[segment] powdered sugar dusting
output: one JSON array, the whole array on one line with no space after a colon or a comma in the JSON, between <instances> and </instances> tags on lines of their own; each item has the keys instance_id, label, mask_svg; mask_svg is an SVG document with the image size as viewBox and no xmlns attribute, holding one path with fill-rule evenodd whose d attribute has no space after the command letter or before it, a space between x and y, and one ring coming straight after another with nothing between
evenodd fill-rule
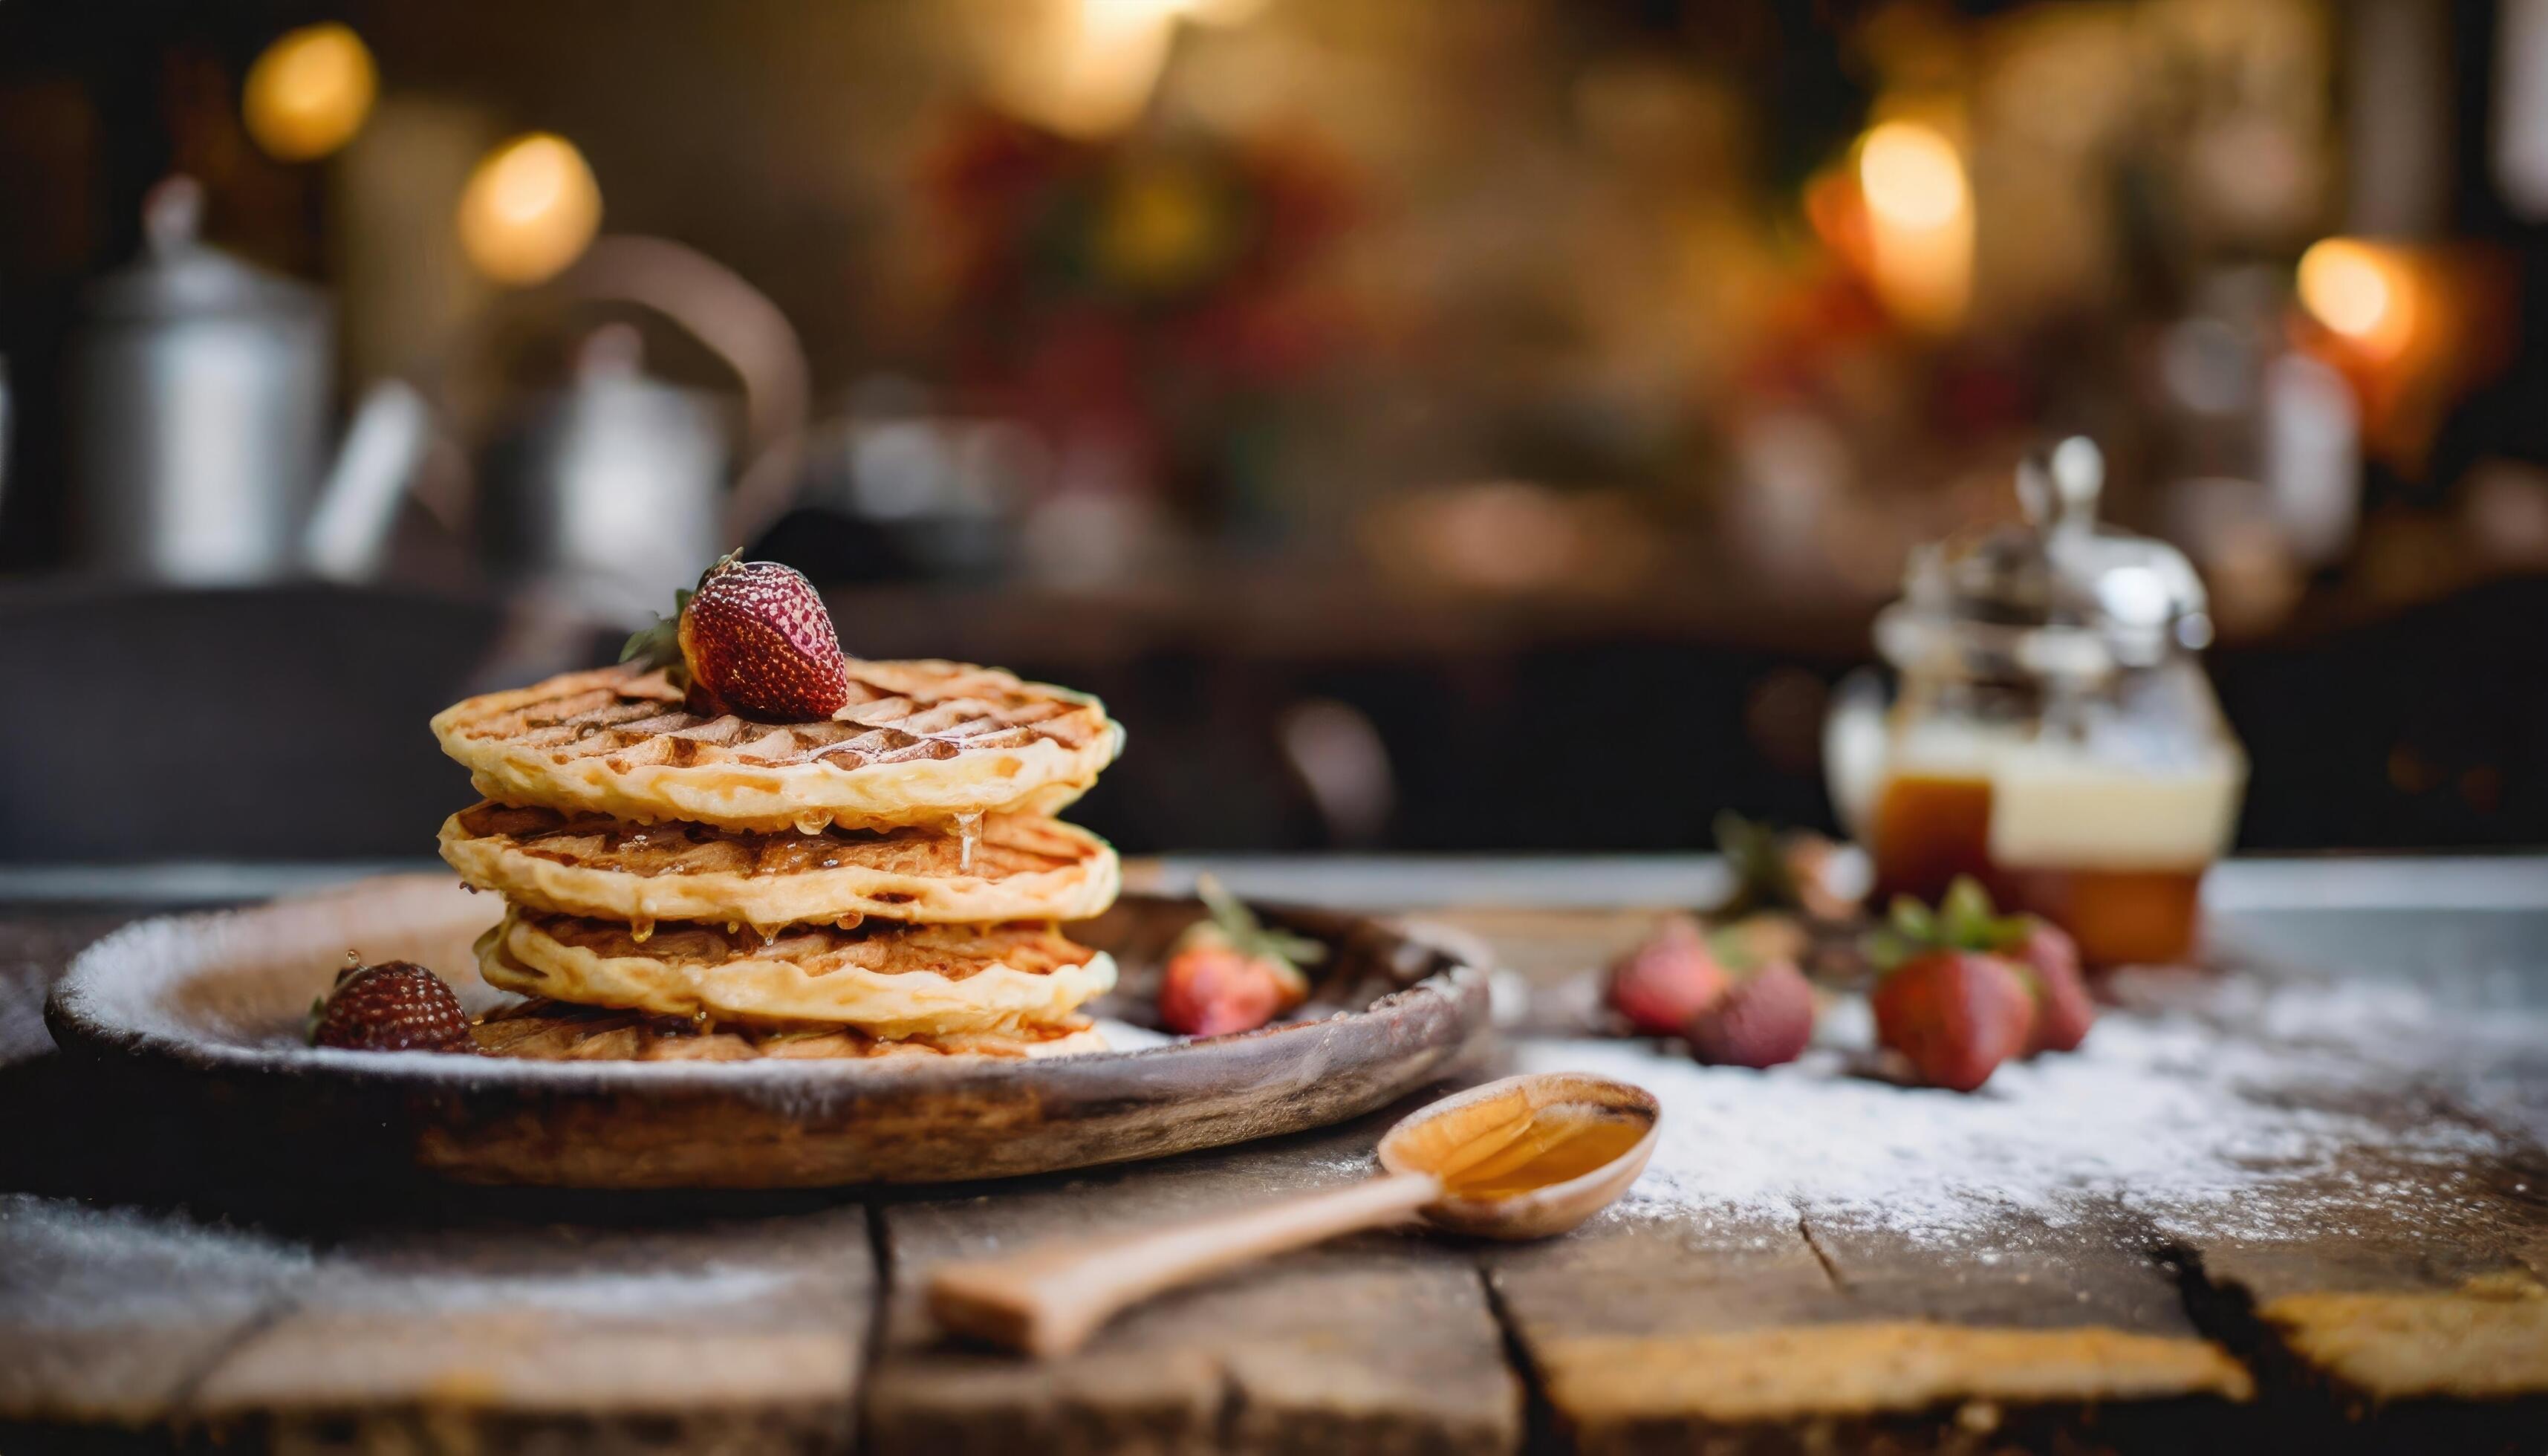
<instances>
[{"instance_id":1,"label":"powdered sugar dusting","mask_svg":"<svg viewBox=\"0 0 2548 1456\"><path fill-rule=\"evenodd\" d=\"M2080 1052L2004 1065L1979 1095L1899 1086L1866 1074L1869 1058L1827 1046L1769 1073L1701 1066L1651 1043L1584 1040L1520 1043L1517 1070L1596 1072L1647 1086L1665 1106L1661 1141L1649 1170L1622 1207L1623 1216L1738 1224L1810 1222L1881 1228L1922 1243L1952 1243L1992 1208L2066 1227L2126 1209L2170 1237L2264 1240L2327 1234L2358 1221L2414 1219L2471 1157L2505 1151L2504 1134L2451 1117L2378 1118L2411 1080L2394 1052L2372 1053L2399 1017L2387 994L2340 1006L2320 986L2251 991L2237 1021L2270 1027L2305 1020L2314 1035L2307 1043L2273 1043L2233 1029L2218 1011L2106 1015ZM1848 1001L1826 1018L1825 1037L1864 1044L1864 1003ZM2284 997L2317 998L2313 1008L2282 1005Z\"/></svg>"}]
</instances>

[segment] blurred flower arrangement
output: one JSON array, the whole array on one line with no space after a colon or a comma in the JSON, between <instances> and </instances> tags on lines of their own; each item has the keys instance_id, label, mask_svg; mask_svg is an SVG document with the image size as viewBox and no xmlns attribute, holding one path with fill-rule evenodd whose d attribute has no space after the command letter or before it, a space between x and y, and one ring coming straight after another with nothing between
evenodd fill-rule
<instances>
[{"instance_id":1,"label":"blurred flower arrangement","mask_svg":"<svg viewBox=\"0 0 2548 1456\"><path fill-rule=\"evenodd\" d=\"M1056 450L1056 490L1142 495L1209 510L1247 494L1250 459L1284 423L1286 401L1315 381L1352 333L1350 311L1320 283L1318 265L1352 219L1351 189L1343 165L1301 136L1243 138L1142 131L1104 140L1077 140L985 111L965 114L927 169L926 185L939 225L951 375L970 405L1033 424Z\"/></svg>"}]
</instances>

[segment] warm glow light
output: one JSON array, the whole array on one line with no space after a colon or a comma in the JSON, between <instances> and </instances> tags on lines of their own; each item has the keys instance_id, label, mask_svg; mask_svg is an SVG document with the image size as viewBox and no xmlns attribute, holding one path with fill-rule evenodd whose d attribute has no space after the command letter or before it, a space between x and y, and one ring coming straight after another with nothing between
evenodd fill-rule
<instances>
[{"instance_id":1,"label":"warm glow light","mask_svg":"<svg viewBox=\"0 0 2548 1456\"><path fill-rule=\"evenodd\" d=\"M2414 278L2403 260L2377 245L2353 239L2328 237L2307 249L2298 266L2297 287L2303 307L2325 327L2381 355L2395 354L2406 346L2413 330Z\"/></svg>"},{"instance_id":2,"label":"warm glow light","mask_svg":"<svg viewBox=\"0 0 2548 1456\"><path fill-rule=\"evenodd\" d=\"M460 200L457 221L461 243L472 264L493 280L515 285L535 284L561 271L582 254L597 230L602 205L595 179L581 153L566 139L550 134L531 134L505 143L484 157L471 175Z\"/></svg>"},{"instance_id":3,"label":"warm glow light","mask_svg":"<svg viewBox=\"0 0 2548 1456\"><path fill-rule=\"evenodd\" d=\"M366 119L376 96L377 78L373 57L354 32L342 24L327 23L295 30L277 39L255 61L247 74L242 95L243 122L251 137L270 155L285 161L311 160L331 153L350 139Z\"/></svg>"},{"instance_id":4,"label":"warm glow light","mask_svg":"<svg viewBox=\"0 0 2548 1456\"><path fill-rule=\"evenodd\" d=\"M986 67L985 82L995 101L1013 115L1072 136L1100 136L1122 130L1142 113L1159 81L1180 23L1227 26L1244 23L1260 9L1265 0L977 0L971 12Z\"/></svg>"},{"instance_id":5,"label":"warm glow light","mask_svg":"<svg viewBox=\"0 0 2548 1456\"><path fill-rule=\"evenodd\" d=\"M1861 146L1859 172L1866 204L1878 220L1893 227L1925 230L1951 227L1968 211L1969 199L1961 162L1953 142L1934 129L1917 123L1897 121L1882 124L1869 131Z\"/></svg>"},{"instance_id":6,"label":"warm glow light","mask_svg":"<svg viewBox=\"0 0 2548 1456\"><path fill-rule=\"evenodd\" d=\"M1858 148L1857 176L1866 215L1872 280L1889 310L1908 322L1932 329L1948 329L1960 319L1969 297L1974 222L1972 196L1956 142L1938 129L1919 122L1896 120L1877 125L1865 136Z\"/></svg>"}]
</instances>

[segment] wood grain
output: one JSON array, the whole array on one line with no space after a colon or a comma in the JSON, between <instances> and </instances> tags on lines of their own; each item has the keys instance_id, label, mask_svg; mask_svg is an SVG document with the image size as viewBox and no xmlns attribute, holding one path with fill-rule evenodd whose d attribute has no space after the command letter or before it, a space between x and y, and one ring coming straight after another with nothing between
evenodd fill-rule
<instances>
[{"instance_id":1,"label":"wood grain","mask_svg":"<svg viewBox=\"0 0 2548 1456\"><path fill-rule=\"evenodd\" d=\"M677 1430L682 1449L771 1445L819 1449L837 1445L850 1430L874 1290L864 1211L848 1208L782 1219L661 1229L497 1228L364 1239L320 1255L286 1307L214 1362L175 1411L178 1421L286 1446L326 1443L387 1450L428 1436L433 1445L504 1450L545 1444L641 1445Z\"/></svg>"},{"instance_id":2,"label":"wood grain","mask_svg":"<svg viewBox=\"0 0 2548 1456\"><path fill-rule=\"evenodd\" d=\"M94 1210L68 1200L0 1194L0 1421L95 1422L136 1427L165 1420L197 1379L244 1334L278 1310L307 1279L315 1263L308 1249L289 1241L137 1212Z\"/></svg>"},{"instance_id":3,"label":"wood grain","mask_svg":"<svg viewBox=\"0 0 2548 1456\"><path fill-rule=\"evenodd\" d=\"M940 1263L987 1256L1045 1238L1108 1233L1369 1176L1369 1151L1393 1117L1387 1113L1343 1129L1224 1152L1002 1190L1000 1196L888 1204L882 1210L894 1290L865 1407L871 1450L925 1452L1097 1452L1123 1450L1502 1452L1517 1448L1522 1398L1474 1264L1463 1249L1423 1235L1366 1234L1282 1258L1168 1296L1128 1313L1072 1357L1036 1363L952 1341L929 1320L920 1290Z\"/></svg>"}]
</instances>

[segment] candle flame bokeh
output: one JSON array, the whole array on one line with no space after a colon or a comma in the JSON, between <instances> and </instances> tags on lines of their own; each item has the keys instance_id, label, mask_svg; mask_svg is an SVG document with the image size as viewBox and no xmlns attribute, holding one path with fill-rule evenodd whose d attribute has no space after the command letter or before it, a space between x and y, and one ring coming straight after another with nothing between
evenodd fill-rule
<instances>
[{"instance_id":1,"label":"candle flame bokeh","mask_svg":"<svg viewBox=\"0 0 2548 1456\"><path fill-rule=\"evenodd\" d=\"M593 240L601 215L601 198L595 178L580 151L568 139L540 132L517 137L491 151L474 169L460 199L457 223L463 248L474 267L494 281L519 286L542 282L572 264Z\"/></svg>"},{"instance_id":2,"label":"candle flame bokeh","mask_svg":"<svg viewBox=\"0 0 2548 1456\"><path fill-rule=\"evenodd\" d=\"M375 61L360 38L344 24L324 23L291 31L273 42L251 65L242 90L242 120L251 137L269 154L284 161L312 161L339 149L355 135L369 115L377 93Z\"/></svg>"}]
</instances>

